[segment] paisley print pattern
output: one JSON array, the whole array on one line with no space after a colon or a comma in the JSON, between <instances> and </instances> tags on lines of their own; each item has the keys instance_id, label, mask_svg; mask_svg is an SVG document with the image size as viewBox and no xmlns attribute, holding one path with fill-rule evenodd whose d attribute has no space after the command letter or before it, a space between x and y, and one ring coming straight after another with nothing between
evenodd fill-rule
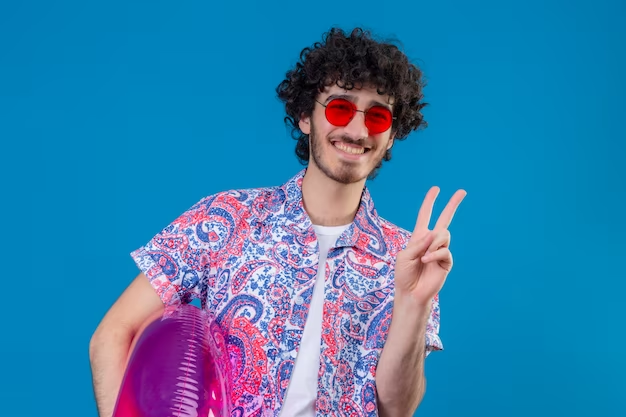
<instances>
[{"instance_id":1,"label":"paisley print pattern","mask_svg":"<svg viewBox=\"0 0 626 417\"><path fill-rule=\"evenodd\" d=\"M363 192L360 205L354 221L341 236L330 251L325 265L319 265L319 248L312 224L303 207L301 187L305 168L281 187L226 191L202 199L131 255L169 309L198 298L203 308L215 317L222 330L234 385L232 389L233 416L278 416L290 381L309 309L317 270L321 267L325 269L324 301L317 409L317 416L337 416L372 417L378 415L375 378L377 363L386 340L393 308L395 256L408 242L410 234L378 216L366 187ZM425 352L443 349L439 336L439 300L435 297L427 329Z\"/></svg>"}]
</instances>

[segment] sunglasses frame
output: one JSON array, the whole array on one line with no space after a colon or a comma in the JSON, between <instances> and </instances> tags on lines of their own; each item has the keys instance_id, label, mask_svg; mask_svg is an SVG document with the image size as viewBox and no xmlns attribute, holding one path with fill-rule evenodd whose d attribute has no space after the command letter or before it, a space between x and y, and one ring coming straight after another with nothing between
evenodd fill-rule
<instances>
[{"instance_id":1,"label":"sunglasses frame","mask_svg":"<svg viewBox=\"0 0 626 417\"><path fill-rule=\"evenodd\" d=\"M316 99L314 100L325 108L325 116L328 121L335 126L339 127L343 127L348 125L354 118L354 117L358 111L364 114L366 121L367 119L367 113L373 108L377 107L382 108L390 112L392 121L388 128L380 132L374 133L375 134L379 134L385 132L393 126L393 121L397 119L393 114L392 110L384 106L380 105L375 105L365 110L361 110L357 109L355 104L348 100L344 98L334 98L325 104ZM329 121L326 113L328 106L333 102L338 100L349 103L353 111L352 115L348 121L345 125L335 125ZM366 122L366 127L370 130Z\"/></svg>"}]
</instances>

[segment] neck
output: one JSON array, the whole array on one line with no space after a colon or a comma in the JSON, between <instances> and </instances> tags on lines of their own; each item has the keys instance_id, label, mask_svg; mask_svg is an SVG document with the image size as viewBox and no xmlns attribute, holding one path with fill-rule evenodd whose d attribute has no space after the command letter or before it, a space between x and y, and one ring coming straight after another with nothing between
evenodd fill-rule
<instances>
[{"instance_id":1,"label":"neck","mask_svg":"<svg viewBox=\"0 0 626 417\"><path fill-rule=\"evenodd\" d=\"M314 163L310 163L304 176L302 186L303 203L306 211L313 224L323 226L340 226L349 224L353 221L358 210L362 194L365 184L365 179L356 183L348 184L339 183L329 178L316 167Z\"/></svg>"}]
</instances>

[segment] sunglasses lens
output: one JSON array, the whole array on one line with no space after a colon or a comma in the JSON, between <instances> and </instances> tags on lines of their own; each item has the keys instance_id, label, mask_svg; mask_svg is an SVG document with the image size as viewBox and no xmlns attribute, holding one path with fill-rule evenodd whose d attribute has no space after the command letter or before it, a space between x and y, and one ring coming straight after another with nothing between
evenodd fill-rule
<instances>
[{"instance_id":1,"label":"sunglasses lens","mask_svg":"<svg viewBox=\"0 0 626 417\"><path fill-rule=\"evenodd\" d=\"M345 126L349 123L353 116L355 111L353 104L346 100L340 99L334 99L327 105L325 113L328 121L332 124L336 126Z\"/></svg>"},{"instance_id":2,"label":"sunglasses lens","mask_svg":"<svg viewBox=\"0 0 626 417\"><path fill-rule=\"evenodd\" d=\"M392 123L392 114L390 110L384 107L380 106L374 106L368 110L366 114L365 121L366 126L371 134L376 134L381 133L385 131L391 127Z\"/></svg>"}]
</instances>

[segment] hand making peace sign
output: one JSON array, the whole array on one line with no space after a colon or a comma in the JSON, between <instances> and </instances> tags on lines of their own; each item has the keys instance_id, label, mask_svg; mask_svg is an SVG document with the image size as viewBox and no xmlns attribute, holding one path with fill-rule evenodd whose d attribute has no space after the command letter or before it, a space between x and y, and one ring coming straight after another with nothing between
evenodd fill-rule
<instances>
[{"instance_id":1,"label":"hand making peace sign","mask_svg":"<svg viewBox=\"0 0 626 417\"><path fill-rule=\"evenodd\" d=\"M412 296L420 305L429 306L433 298L441 289L453 265L452 255L449 249L451 237L448 228L457 209L467 193L463 190L459 190L453 195L441 214L432 231L429 228L434 203L440 191L438 187L432 187L426 195L418 214L416 225L412 235L405 249L398 253L396 260L395 275L395 291Z\"/></svg>"}]
</instances>

